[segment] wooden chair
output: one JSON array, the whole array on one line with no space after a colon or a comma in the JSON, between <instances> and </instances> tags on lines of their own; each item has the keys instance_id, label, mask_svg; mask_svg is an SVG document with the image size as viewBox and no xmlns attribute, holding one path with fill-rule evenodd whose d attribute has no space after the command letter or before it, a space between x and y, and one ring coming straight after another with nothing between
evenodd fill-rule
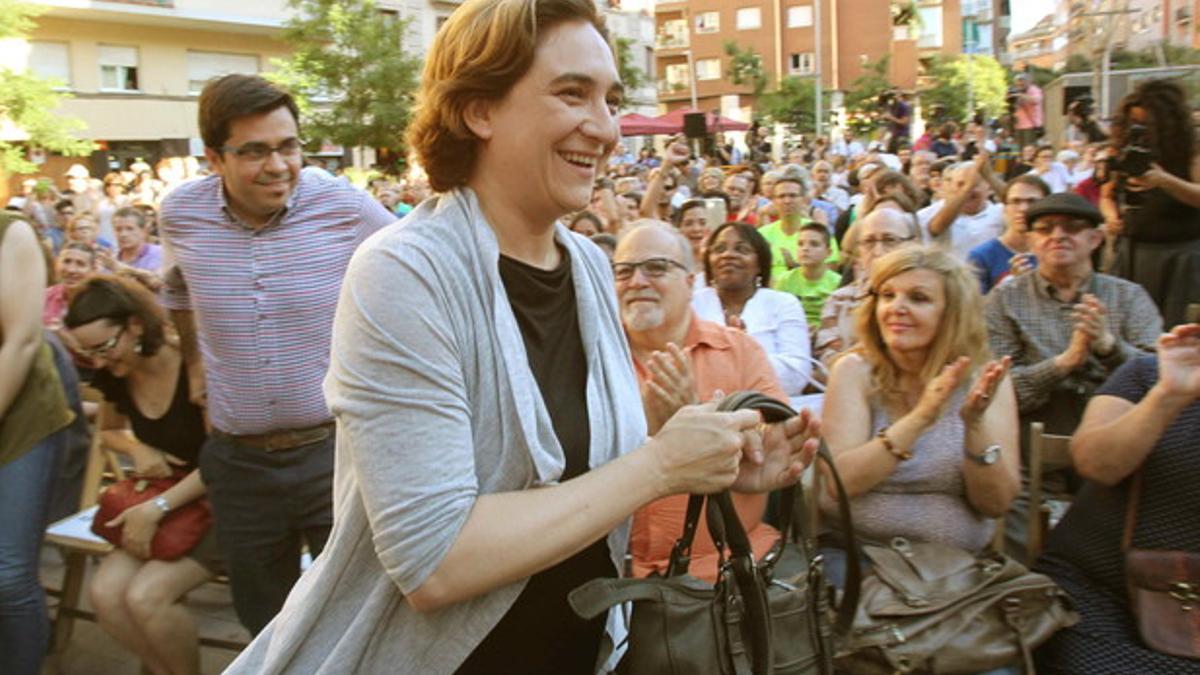
<instances>
[{"instance_id":1,"label":"wooden chair","mask_svg":"<svg viewBox=\"0 0 1200 675\"><path fill-rule=\"evenodd\" d=\"M1043 422L1031 422L1029 465L1029 498L1027 554L1027 564L1032 565L1041 552L1044 544L1045 534L1049 527L1051 511L1044 488L1044 475L1048 472L1068 469L1073 466L1069 450L1071 437L1046 433ZM1069 499L1069 495L1054 494L1055 499Z\"/></svg>"}]
</instances>

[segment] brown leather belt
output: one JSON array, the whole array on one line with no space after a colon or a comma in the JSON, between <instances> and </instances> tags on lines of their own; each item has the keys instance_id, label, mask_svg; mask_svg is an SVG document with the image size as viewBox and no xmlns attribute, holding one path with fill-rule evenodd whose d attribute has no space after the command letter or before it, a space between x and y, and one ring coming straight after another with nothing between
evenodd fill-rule
<instances>
[{"instance_id":1,"label":"brown leather belt","mask_svg":"<svg viewBox=\"0 0 1200 675\"><path fill-rule=\"evenodd\" d=\"M243 445L270 452L294 448L318 442L326 439L333 435L336 425L332 421L315 426L297 429L289 429L272 431L259 434L248 434L242 435L232 434L213 428L214 435Z\"/></svg>"}]
</instances>

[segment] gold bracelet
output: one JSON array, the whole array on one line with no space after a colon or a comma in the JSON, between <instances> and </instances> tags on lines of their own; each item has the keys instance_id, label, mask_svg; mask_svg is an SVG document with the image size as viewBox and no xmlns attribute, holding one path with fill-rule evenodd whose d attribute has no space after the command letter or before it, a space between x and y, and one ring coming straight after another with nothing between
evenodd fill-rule
<instances>
[{"instance_id":1,"label":"gold bracelet","mask_svg":"<svg viewBox=\"0 0 1200 675\"><path fill-rule=\"evenodd\" d=\"M880 439L886 450L900 461L905 461L912 458L913 454L910 450L897 448L894 443L890 440L886 434L888 427L886 426L877 432L876 437Z\"/></svg>"}]
</instances>

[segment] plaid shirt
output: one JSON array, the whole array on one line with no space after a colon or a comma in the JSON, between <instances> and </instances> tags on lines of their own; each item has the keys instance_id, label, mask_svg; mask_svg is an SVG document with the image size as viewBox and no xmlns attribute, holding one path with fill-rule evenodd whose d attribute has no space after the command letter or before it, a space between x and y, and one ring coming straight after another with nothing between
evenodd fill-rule
<instances>
[{"instance_id":1,"label":"plaid shirt","mask_svg":"<svg viewBox=\"0 0 1200 675\"><path fill-rule=\"evenodd\" d=\"M1094 274L1081 287L1081 292L1094 294L1107 309L1106 322L1115 339L1115 349L1103 358L1091 354L1084 366L1064 375L1056 369L1053 359L1068 348L1074 328L1071 314L1078 299L1058 300L1052 284L1036 271L1008 279L987 295L985 313L991 348L996 357L1011 356L1013 361L1011 372L1021 412L1033 410L1046 404L1055 389L1064 389L1088 397L1119 366L1130 358L1153 352L1155 343L1164 327L1157 308L1145 290L1139 284L1104 274Z\"/></svg>"}]
</instances>

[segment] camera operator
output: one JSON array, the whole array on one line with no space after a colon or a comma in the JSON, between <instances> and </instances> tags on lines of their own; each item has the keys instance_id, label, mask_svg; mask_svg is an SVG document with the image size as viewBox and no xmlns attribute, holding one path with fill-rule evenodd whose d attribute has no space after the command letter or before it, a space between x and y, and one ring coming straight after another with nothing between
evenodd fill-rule
<instances>
[{"instance_id":1,"label":"camera operator","mask_svg":"<svg viewBox=\"0 0 1200 675\"><path fill-rule=\"evenodd\" d=\"M1113 145L1115 157L1109 160L1109 179L1101 189L1101 207L1109 237L1116 237L1114 272L1145 287L1160 308L1167 329L1185 322L1188 304L1200 304L1200 160L1195 151L1195 137L1188 98L1181 86L1165 79L1142 82L1123 102L1113 124Z\"/></svg>"},{"instance_id":2,"label":"camera operator","mask_svg":"<svg viewBox=\"0 0 1200 675\"><path fill-rule=\"evenodd\" d=\"M1093 116L1093 100L1089 96L1084 96L1073 101L1069 104L1067 112L1068 125L1065 131L1065 141L1068 146L1076 141L1088 144L1099 143L1108 139L1108 133Z\"/></svg>"},{"instance_id":3,"label":"camera operator","mask_svg":"<svg viewBox=\"0 0 1200 675\"><path fill-rule=\"evenodd\" d=\"M1013 103L1014 126L1018 145L1023 148L1028 145L1035 144L1042 133L1043 121L1043 97L1041 89L1033 84L1031 76L1027 73L1018 73L1014 80L1014 86L1010 91L1010 99Z\"/></svg>"},{"instance_id":4,"label":"camera operator","mask_svg":"<svg viewBox=\"0 0 1200 675\"><path fill-rule=\"evenodd\" d=\"M889 137L887 148L889 154L896 154L901 145L910 143L911 133L912 107L908 100L908 94L902 91L892 91L880 97L879 104L884 110L880 116L883 121L887 122Z\"/></svg>"}]
</instances>

